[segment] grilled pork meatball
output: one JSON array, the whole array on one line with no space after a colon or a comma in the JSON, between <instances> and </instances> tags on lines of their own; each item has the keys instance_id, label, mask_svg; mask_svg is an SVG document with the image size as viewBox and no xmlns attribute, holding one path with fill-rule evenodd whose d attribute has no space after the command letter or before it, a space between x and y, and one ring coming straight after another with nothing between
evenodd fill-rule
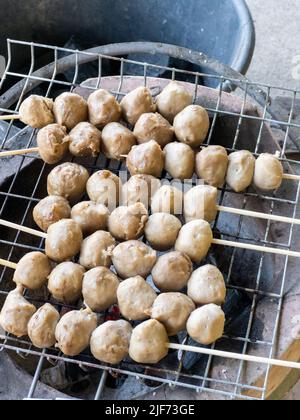
<instances>
[{"instance_id":1,"label":"grilled pork meatball","mask_svg":"<svg viewBox=\"0 0 300 420\"><path fill-rule=\"evenodd\" d=\"M119 123L111 123L104 127L102 134L102 148L105 155L108 159L114 159L119 161L124 159L124 156L127 156L130 151L131 151L132 147L136 145L136 139L133 133L126 127Z\"/></svg>"},{"instance_id":2,"label":"grilled pork meatball","mask_svg":"<svg viewBox=\"0 0 300 420\"><path fill-rule=\"evenodd\" d=\"M202 149L202 151L197 154L196 159L196 172L199 178L204 180L208 185L218 188L223 186L226 180L226 176L229 163L228 155L226 149L220 146L209 146Z\"/></svg>"},{"instance_id":3,"label":"grilled pork meatball","mask_svg":"<svg viewBox=\"0 0 300 420\"><path fill-rule=\"evenodd\" d=\"M164 153L158 143L154 141L149 141L149 142L133 147L127 157L126 163L129 171L132 176L138 174L151 175L157 178L161 177L165 162L165 157Z\"/></svg>"},{"instance_id":4,"label":"grilled pork meatball","mask_svg":"<svg viewBox=\"0 0 300 420\"><path fill-rule=\"evenodd\" d=\"M202 219L208 222L213 222L216 218L218 212L217 208L217 204L218 190L214 187L209 186L205 185L200 185L191 189L185 194L184 199L184 213L186 222Z\"/></svg>"},{"instance_id":5,"label":"grilled pork meatball","mask_svg":"<svg viewBox=\"0 0 300 420\"><path fill-rule=\"evenodd\" d=\"M82 294L82 285L85 269L81 266L72 262L65 262L58 265L50 274L48 284L48 288L53 297L58 301L68 304L73 304L81 298Z\"/></svg>"},{"instance_id":6,"label":"grilled pork meatball","mask_svg":"<svg viewBox=\"0 0 300 420\"><path fill-rule=\"evenodd\" d=\"M150 90L144 87L139 87L128 94L122 99L121 104L123 115L126 121L131 125L135 125L142 114L151 113L156 112L156 105L154 104L152 96Z\"/></svg>"},{"instance_id":7,"label":"grilled pork meatball","mask_svg":"<svg viewBox=\"0 0 300 420\"><path fill-rule=\"evenodd\" d=\"M209 223L205 221L201 220L195 220L184 225L179 233L175 246L176 251L182 252L187 254L191 259L194 263L199 263L206 257L211 246L213 239L213 235Z\"/></svg>"},{"instance_id":8,"label":"grilled pork meatball","mask_svg":"<svg viewBox=\"0 0 300 420\"><path fill-rule=\"evenodd\" d=\"M140 321L144 320L148 318L150 310L157 296L157 295L150 285L140 276L135 276L137 277L130 278L120 283L119 287L117 291L117 297L120 310L121 314L127 319L131 321Z\"/></svg>"},{"instance_id":9,"label":"grilled pork meatball","mask_svg":"<svg viewBox=\"0 0 300 420\"><path fill-rule=\"evenodd\" d=\"M56 328L60 318L58 311L51 305L47 303L38 310L33 316L30 320L28 326L28 335L30 339L34 346L40 349L45 349L50 348L54 346L56 342L55 333Z\"/></svg>"},{"instance_id":10,"label":"grilled pork meatball","mask_svg":"<svg viewBox=\"0 0 300 420\"><path fill-rule=\"evenodd\" d=\"M108 309L117 302L117 290L120 283L118 277L112 272L108 268L102 267L97 267L87 272L84 276L83 285L83 290L82 290L85 303L92 310L96 312L102 312Z\"/></svg>"},{"instance_id":11,"label":"grilled pork meatball","mask_svg":"<svg viewBox=\"0 0 300 420\"><path fill-rule=\"evenodd\" d=\"M89 178L89 174L87 170L82 166L72 163L65 163L58 166L51 171L48 177L47 186L48 194L63 197L73 203L77 202L81 199L85 192L86 184Z\"/></svg>"},{"instance_id":12,"label":"grilled pork meatball","mask_svg":"<svg viewBox=\"0 0 300 420\"><path fill-rule=\"evenodd\" d=\"M54 105L53 110L55 117L57 123L64 126L70 131L80 123L88 120L88 109L87 102L82 97L78 95L73 93L65 92L56 98Z\"/></svg>"},{"instance_id":13,"label":"grilled pork meatball","mask_svg":"<svg viewBox=\"0 0 300 420\"><path fill-rule=\"evenodd\" d=\"M178 236L180 230L182 225L178 218L173 215L165 213L156 213L151 215L145 227L145 236L147 240L153 249L160 251L166 251L170 249L174 246Z\"/></svg>"},{"instance_id":14,"label":"grilled pork meatball","mask_svg":"<svg viewBox=\"0 0 300 420\"><path fill-rule=\"evenodd\" d=\"M77 311L72 311L63 316L59 322L56 328L55 334L57 342L57 347L61 350L64 355L72 357L78 356L82 352L89 346L90 340L93 332L97 327L97 318L96 314L93 314L89 308L85 310Z\"/></svg>"},{"instance_id":15,"label":"grilled pork meatball","mask_svg":"<svg viewBox=\"0 0 300 420\"><path fill-rule=\"evenodd\" d=\"M147 143L151 140L156 141L162 148L172 141L174 136L174 129L167 120L157 113L148 113L142 115L138 120L135 126L134 130L134 134L139 144Z\"/></svg>"},{"instance_id":16,"label":"grilled pork meatball","mask_svg":"<svg viewBox=\"0 0 300 420\"><path fill-rule=\"evenodd\" d=\"M90 345L91 345L91 351L94 357L99 361L113 365L119 364L124 359L128 356L130 341L132 333L132 326L126 321L120 320L118 321L109 321L101 325L93 332Z\"/></svg>"},{"instance_id":17,"label":"grilled pork meatball","mask_svg":"<svg viewBox=\"0 0 300 420\"><path fill-rule=\"evenodd\" d=\"M92 235L86 238L82 243L79 261L81 265L87 269L91 269L102 266L109 268L111 265L111 258L112 252L116 245L115 239L108 232L102 231L97 231Z\"/></svg>"},{"instance_id":18,"label":"grilled pork meatball","mask_svg":"<svg viewBox=\"0 0 300 420\"><path fill-rule=\"evenodd\" d=\"M90 201L86 201L76 204L72 209L71 214L71 218L80 225L82 231L84 235L90 235L100 230L106 230L108 225L109 210L104 205L100 204Z\"/></svg>"},{"instance_id":19,"label":"grilled pork meatball","mask_svg":"<svg viewBox=\"0 0 300 420\"><path fill-rule=\"evenodd\" d=\"M96 157L100 154L101 140L101 133L96 127L91 124L87 122L83 122L77 125L70 133L70 142L69 149L72 155L79 157Z\"/></svg>"},{"instance_id":20,"label":"grilled pork meatball","mask_svg":"<svg viewBox=\"0 0 300 420\"><path fill-rule=\"evenodd\" d=\"M226 287L223 275L218 269L218 268L212 265L205 265L194 271L188 283L188 296L194 301L196 305L201 306L199 305L213 304L220 305L224 303L226 296Z\"/></svg>"},{"instance_id":21,"label":"grilled pork meatball","mask_svg":"<svg viewBox=\"0 0 300 420\"><path fill-rule=\"evenodd\" d=\"M258 188L265 191L270 191L279 189L282 183L284 174L282 165L277 156L265 153L260 155L256 161L255 167L254 178L254 185Z\"/></svg>"},{"instance_id":22,"label":"grilled pork meatball","mask_svg":"<svg viewBox=\"0 0 300 420\"><path fill-rule=\"evenodd\" d=\"M120 241L124 241L133 240L139 239L144 233L145 224L148 220L148 212L144 205L140 203L137 203L133 205L128 207L122 206L115 209L109 217L108 224L109 230L113 237Z\"/></svg>"},{"instance_id":23,"label":"grilled pork meatball","mask_svg":"<svg viewBox=\"0 0 300 420\"><path fill-rule=\"evenodd\" d=\"M71 208L68 202L65 198L58 196L49 196L39 202L35 207L33 211L33 218L38 227L45 232L47 232L49 227L53 224L61 220L70 218L71 214Z\"/></svg>"},{"instance_id":24,"label":"grilled pork meatball","mask_svg":"<svg viewBox=\"0 0 300 420\"><path fill-rule=\"evenodd\" d=\"M51 124L39 130L37 137L37 144L39 148L39 152L40 156L46 163L51 164L55 164L61 161L67 152L69 147L70 138L67 134L67 131L65 127L57 124Z\"/></svg>"},{"instance_id":25,"label":"grilled pork meatball","mask_svg":"<svg viewBox=\"0 0 300 420\"><path fill-rule=\"evenodd\" d=\"M165 88L157 98L157 106L159 113L165 117L170 123L173 123L174 118L182 111L193 103L193 97L180 83L173 81Z\"/></svg>"},{"instance_id":26,"label":"grilled pork meatball","mask_svg":"<svg viewBox=\"0 0 300 420\"><path fill-rule=\"evenodd\" d=\"M165 292L178 292L182 290L187 284L189 280L193 270L193 265L191 260L186 254L179 252L175 251L162 255L157 261L152 271L152 275L153 281L155 285L160 291Z\"/></svg>"},{"instance_id":27,"label":"grilled pork meatball","mask_svg":"<svg viewBox=\"0 0 300 420\"><path fill-rule=\"evenodd\" d=\"M165 169L173 179L177 179L184 180L193 178L195 163L195 156L194 152L191 147L182 143L174 142L169 144L164 148L165 158Z\"/></svg>"},{"instance_id":28,"label":"grilled pork meatball","mask_svg":"<svg viewBox=\"0 0 300 420\"><path fill-rule=\"evenodd\" d=\"M219 306L212 304L197 309L193 312L188 320L187 325L187 330L189 335L197 342L203 345L211 345L216 341L221 338L224 332L225 322L225 314Z\"/></svg>"},{"instance_id":29,"label":"grilled pork meatball","mask_svg":"<svg viewBox=\"0 0 300 420\"><path fill-rule=\"evenodd\" d=\"M83 235L80 226L74 221L70 219L64 219L50 226L47 233L46 244L45 248L46 250L46 255L51 259L56 262L63 262L68 260L74 257L79 253L83 239Z\"/></svg>"},{"instance_id":30,"label":"grilled pork meatball","mask_svg":"<svg viewBox=\"0 0 300 420\"><path fill-rule=\"evenodd\" d=\"M154 177L149 175L136 175L131 177L127 183L123 185L122 192L122 201L123 205L128 206L133 205L137 203L141 203L148 209L150 205L152 197L161 186L161 181Z\"/></svg>"},{"instance_id":31,"label":"grilled pork meatball","mask_svg":"<svg viewBox=\"0 0 300 420\"><path fill-rule=\"evenodd\" d=\"M15 290L9 293L0 314L0 324L4 331L15 336L19 338L28 335L28 324L30 320L36 311L36 308L26 300L23 296L24 290L22 286L18 286Z\"/></svg>"},{"instance_id":32,"label":"grilled pork meatball","mask_svg":"<svg viewBox=\"0 0 300 420\"><path fill-rule=\"evenodd\" d=\"M146 279L151 272L151 271L156 261L156 252L142 242L138 241L130 241L119 244L113 251L112 256L113 264L118 274L121 278L126 279L137 276L140 276Z\"/></svg>"},{"instance_id":33,"label":"grilled pork meatball","mask_svg":"<svg viewBox=\"0 0 300 420\"><path fill-rule=\"evenodd\" d=\"M106 206L112 210L116 208L119 204L120 198L120 192L122 185L120 178L111 172L106 170L101 171L97 172L91 176L87 183L87 191L89 198L93 201Z\"/></svg>"},{"instance_id":34,"label":"grilled pork meatball","mask_svg":"<svg viewBox=\"0 0 300 420\"><path fill-rule=\"evenodd\" d=\"M174 127L176 136L179 141L188 145L194 148L199 147L205 140L209 131L210 123L208 114L206 110L200 106L196 105L191 105L185 109L175 117L174 122Z\"/></svg>"},{"instance_id":35,"label":"grilled pork meatball","mask_svg":"<svg viewBox=\"0 0 300 420\"><path fill-rule=\"evenodd\" d=\"M226 182L234 191L238 193L243 191L247 189L251 184L253 179L255 167L255 159L252 154L248 151L239 151L233 153L229 155L229 166L228 166Z\"/></svg>"},{"instance_id":36,"label":"grilled pork meatball","mask_svg":"<svg viewBox=\"0 0 300 420\"><path fill-rule=\"evenodd\" d=\"M133 330L130 343L129 354L130 356L135 362L145 364L156 364L166 357L168 353L169 338L165 328L162 324L155 320L148 320L139 325Z\"/></svg>"},{"instance_id":37,"label":"grilled pork meatball","mask_svg":"<svg viewBox=\"0 0 300 420\"><path fill-rule=\"evenodd\" d=\"M121 118L121 107L114 96L107 91L102 89L99 89L91 94L88 99L89 119L91 124L100 128L102 128L108 124L114 122L119 122Z\"/></svg>"},{"instance_id":38,"label":"grilled pork meatball","mask_svg":"<svg viewBox=\"0 0 300 420\"><path fill-rule=\"evenodd\" d=\"M46 126L55 122L53 111L53 100L36 95L32 95L22 102L20 107L19 114L23 123L37 129L40 129Z\"/></svg>"},{"instance_id":39,"label":"grilled pork meatball","mask_svg":"<svg viewBox=\"0 0 300 420\"><path fill-rule=\"evenodd\" d=\"M183 195L182 191L175 187L166 185L160 188L155 194L152 198L151 207L152 213L168 213L172 214L181 215L183 210Z\"/></svg>"},{"instance_id":40,"label":"grilled pork meatball","mask_svg":"<svg viewBox=\"0 0 300 420\"><path fill-rule=\"evenodd\" d=\"M177 335L181 331L185 330L187 321L191 314L196 308L192 300L184 294L180 293L163 293L157 297L150 312L151 318L156 320L162 323L165 327L169 336L173 336Z\"/></svg>"},{"instance_id":41,"label":"grilled pork meatball","mask_svg":"<svg viewBox=\"0 0 300 420\"><path fill-rule=\"evenodd\" d=\"M25 255L19 262L15 271L13 279L15 283L31 290L37 290L41 288L46 284L48 276L51 271L51 267L50 262L47 256L40 252L32 252Z\"/></svg>"}]
</instances>

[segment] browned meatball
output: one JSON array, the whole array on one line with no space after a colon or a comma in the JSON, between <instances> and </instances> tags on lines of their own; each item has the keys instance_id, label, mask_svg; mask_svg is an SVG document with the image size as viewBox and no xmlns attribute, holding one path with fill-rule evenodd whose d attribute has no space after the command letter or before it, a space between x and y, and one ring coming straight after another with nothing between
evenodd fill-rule
<instances>
[{"instance_id":1,"label":"browned meatball","mask_svg":"<svg viewBox=\"0 0 300 420\"><path fill-rule=\"evenodd\" d=\"M44 127L55 122L53 111L53 100L36 95L31 95L21 104L19 112L21 119L23 123L37 129L43 128Z\"/></svg>"},{"instance_id":2,"label":"browned meatball","mask_svg":"<svg viewBox=\"0 0 300 420\"><path fill-rule=\"evenodd\" d=\"M207 148L203 148L201 152L197 154L196 159L196 171L199 178L204 180L208 185L215 187L222 187L226 180L226 175L229 163L228 155L226 149L220 146L208 146Z\"/></svg>"},{"instance_id":3,"label":"browned meatball","mask_svg":"<svg viewBox=\"0 0 300 420\"><path fill-rule=\"evenodd\" d=\"M40 130L37 136L37 144L39 148L39 152L40 156L46 163L51 164L55 164L62 160L68 150L70 139L68 135L65 127L57 124L50 124Z\"/></svg>"},{"instance_id":4,"label":"browned meatball","mask_svg":"<svg viewBox=\"0 0 300 420\"><path fill-rule=\"evenodd\" d=\"M122 99L121 104L123 115L126 121L131 125L135 125L138 120L142 114L156 112L156 105L154 104L152 96L150 90L144 87L139 87L128 94Z\"/></svg>"},{"instance_id":5,"label":"browned meatball","mask_svg":"<svg viewBox=\"0 0 300 420\"><path fill-rule=\"evenodd\" d=\"M99 89L91 94L88 99L89 119L92 124L100 128L102 128L109 123L116 122L120 121L122 112L121 107L114 96L107 91L102 89Z\"/></svg>"},{"instance_id":6,"label":"browned meatball","mask_svg":"<svg viewBox=\"0 0 300 420\"><path fill-rule=\"evenodd\" d=\"M196 105L191 105L183 110L182 112L175 117L174 124L175 133L178 140L194 148L199 147L203 143L207 136L209 129L210 123L208 114L206 110L200 106Z\"/></svg>"},{"instance_id":7,"label":"browned meatball","mask_svg":"<svg viewBox=\"0 0 300 420\"><path fill-rule=\"evenodd\" d=\"M151 215L145 227L145 236L147 240L153 249L160 251L165 251L170 249L174 246L178 236L180 230L182 225L178 218L173 215L165 213L156 213Z\"/></svg>"},{"instance_id":8,"label":"browned meatball","mask_svg":"<svg viewBox=\"0 0 300 420\"><path fill-rule=\"evenodd\" d=\"M147 223L148 219L148 212L144 205L140 203L137 203L129 207L123 206L119 207L113 211L109 217L108 226L110 232L117 240L121 241L125 241L139 239L144 233L145 224Z\"/></svg>"},{"instance_id":9,"label":"browned meatball","mask_svg":"<svg viewBox=\"0 0 300 420\"><path fill-rule=\"evenodd\" d=\"M260 155L256 161L255 167L254 178L254 185L260 189L266 191L270 191L279 189L282 183L284 174L283 167L279 159L274 155L265 153Z\"/></svg>"},{"instance_id":10,"label":"browned meatball","mask_svg":"<svg viewBox=\"0 0 300 420\"><path fill-rule=\"evenodd\" d=\"M65 92L56 98L53 110L57 123L64 126L69 130L71 130L80 123L88 120L88 107L86 101L82 97L78 95L73 93Z\"/></svg>"},{"instance_id":11,"label":"browned meatball","mask_svg":"<svg viewBox=\"0 0 300 420\"><path fill-rule=\"evenodd\" d=\"M28 326L28 335L34 346L40 349L45 349L50 348L55 345L56 341L55 335L55 331L60 318L58 311L50 304L45 304L36 312L30 320Z\"/></svg>"},{"instance_id":12,"label":"browned meatball","mask_svg":"<svg viewBox=\"0 0 300 420\"><path fill-rule=\"evenodd\" d=\"M71 212L71 208L68 202L65 198L57 196L49 196L39 202L35 207L33 211L33 217L35 222L39 227L39 228L45 232L47 232L49 227L53 224L61 220L70 218Z\"/></svg>"},{"instance_id":13,"label":"browned meatball","mask_svg":"<svg viewBox=\"0 0 300 420\"><path fill-rule=\"evenodd\" d=\"M93 201L106 206L111 210L115 209L119 205L120 199L120 191L122 187L122 183L119 177L111 172L106 170L104 170L96 173L91 176L87 183L87 191L89 198Z\"/></svg>"},{"instance_id":14,"label":"browned meatball","mask_svg":"<svg viewBox=\"0 0 300 420\"><path fill-rule=\"evenodd\" d=\"M122 160L131 151L132 147L136 145L136 139L133 133L127 128L121 124L117 123L110 123L103 129L102 134L102 143L103 151L105 155L108 159Z\"/></svg>"},{"instance_id":15,"label":"browned meatball","mask_svg":"<svg viewBox=\"0 0 300 420\"><path fill-rule=\"evenodd\" d=\"M189 190L185 195L184 200L184 213L186 222L200 219L205 220L210 223L215 220L218 212L217 204L218 190L214 187L206 185L199 185Z\"/></svg>"},{"instance_id":16,"label":"browned meatball","mask_svg":"<svg viewBox=\"0 0 300 420\"><path fill-rule=\"evenodd\" d=\"M150 175L144 175L140 174L131 177L127 183L123 185L122 192L122 201L123 205L129 206L140 202L147 208L149 208L153 196L161 186L161 181L158 179Z\"/></svg>"},{"instance_id":17,"label":"browned meatball","mask_svg":"<svg viewBox=\"0 0 300 420\"><path fill-rule=\"evenodd\" d=\"M180 112L193 103L193 96L187 91L183 85L175 81L170 82L157 98L157 105L159 113L165 117L171 124L174 119Z\"/></svg>"},{"instance_id":18,"label":"browned meatball","mask_svg":"<svg viewBox=\"0 0 300 420\"><path fill-rule=\"evenodd\" d=\"M165 157L164 153L158 143L154 141L151 141L144 144L138 146L134 146L130 152L127 157L127 166L132 176L134 175L141 174L151 175L157 178L161 177L165 162Z\"/></svg>"},{"instance_id":19,"label":"browned meatball","mask_svg":"<svg viewBox=\"0 0 300 420\"><path fill-rule=\"evenodd\" d=\"M91 201L86 201L77 204L72 208L71 217L73 220L79 224L84 235L90 235L95 232L101 230L107 230L108 224L109 210L104 205L95 203Z\"/></svg>"},{"instance_id":20,"label":"browned meatball","mask_svg":"<svg viewBox=\"0 0 300 420\"><path fill-rule=\"evenodd\" d=\"M66 261L74 257L79 253L80 249L83 239L83 235L80 226L74 221L70 219L64 219L50 226L48 230L46 241L46 253L49 258L56 262L61 262Z\"/></svg>"},{"instance_id":21,"label":"browned meatball","mask_svg":"<svg viewBox=\"0 0 300 420\"><path fill-rule=\"evenodd\" d=\"M165 158L165 170L170 174L173 179L187 180L192 178L194 173L195 163L195 153L191 147L182 143L174 142L169 144L164 148Z\"/></svg>"},{"instance_id":22,"label":"browned meatball","mask_svg":"<svg viewBox=\"0 0 300 420\"><path fill-rule=\"evenodd\" d=\"M15 271L13 280L16 284L21 285L29 289L34 290L38 290L46 284L48 276L51 271L51 267L50 262L47 256L40 252L32 252L25 255L19 262Z\"/></svg>"},{"instance_id":23,"label":"browned meatball","mask_svg":"<svg viewBox=\"0 0 300 420\"><path fill-rule=\"evenodd\" d=\"M77 202L81 199L85 192L87 182L89 178L89 174L87 170L82 166L72 163L65 163L58 166L51 171L48 177L47 184L48 194L51 195L61 196L73 203Z\"/></svg>"},{"instance_id":24,"label":"browned meatball","mask_svg":"<svg viewBox=\"0 0 300 420\"><path fill-rule=\"evenodd\" d=\"M79 262L83 266L88 269L97 268L95 267L103 266L108 268L111 264L111 256L114 249L116 245L115 239L107 232L102 231L98 231L84 240L82 243Z\"/></svg>"},{"instance_id":25,"label":"browned meatball","mask_svg":"<svg viewBox=\"0 0 300 420\"><path fill-rule=\"evenodd\" d=\"M152 140L156 141L162 148L172 141L174 136L174 129L167 120L157 113L150 113L141 115L136 124L134 130L134 134L139 144L142 144Z\"/></svg>"},{"instance_id":26,"label":"browned meatball","mask_svg":"<svg viewBox=\"0 0 300 420\"><path fill-rule=\"evenodd\" d=\"M178 188L173 186L165 185L158 190L152 198L151 207L152 213L167 213L179 215L182 215L183 209L183 195L182 191Z\"/></svg>"},{"instance_id":27,"label":"browned meatball","mask_svg":"<svg viewBox=\"0 0 300 420\"><path fill-rule=\"evenodd\" d=\"M72 304L78 301L82 294L82 285L85 269L81 266L72 262L65 262L58 265L51 273L49 277L48 288L53 297L58 301L63 303Z\"/></svg>"},{"instance_id":28,"label":"browned meatball","mask_svg":"<svg viewBox=\"0 0 300 420\"><path fill-rule=\"evenodd\" d=\"M242 151L235 152L229 155L229 164L227 172L226 182L234 191L238 193L243 191L247 189L251 184L253 180L254 173L255 167L255 159L249 151L241 150Z\"/></svg>"},{"instance_id":29,"label":"browned meatball","mask_svg":"<svg viewBox=\"0 0 300 420\"><path fill-rule=\"evenodd\" d=\"M96 127L91 124L87 122L83 122L76 125L70 133L70 144L69 149L72 155L79 157L94 157L98 156L100 152L101 140L101 133Z\"/></svg>"}]
</instances>

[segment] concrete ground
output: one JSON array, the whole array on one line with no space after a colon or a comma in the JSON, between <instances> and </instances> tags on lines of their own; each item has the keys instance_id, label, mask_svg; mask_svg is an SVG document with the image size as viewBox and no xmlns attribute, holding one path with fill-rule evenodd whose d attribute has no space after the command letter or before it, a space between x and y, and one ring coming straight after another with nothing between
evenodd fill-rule
<instances>
[{"instance_id":1,"label":"concrete ground","mask_svg":"<svg viewBox=\"0 0 300 420\"><path fill-rule=\"evenodd\" d=\"M284 87L300 89L300 30L299 26L300 16L300 0L246 0L250 9L255 23L256 33L256 47L253 59L247 75L251 81L257 81ZM300 381L285 398L288 400L300 400Z\"/></svg>"}]
</instances>

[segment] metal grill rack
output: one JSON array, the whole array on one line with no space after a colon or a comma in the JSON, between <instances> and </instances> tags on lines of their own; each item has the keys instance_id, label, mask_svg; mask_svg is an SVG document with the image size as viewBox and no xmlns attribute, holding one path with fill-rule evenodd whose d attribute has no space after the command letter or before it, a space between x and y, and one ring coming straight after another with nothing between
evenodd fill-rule
<instances>
[{"instance_id":1,"label":"metal grill rack","mask_svg":"<svg viewBox=\"0 0 300 420\"><path fill-rule=\"evenodd\" d=\"M175 80L184 76L194 81L196 100L201 79L212 78L219 80L218 98L215 108L207 108L213 118L207 144L211 143L219 116L235 117L238 122L231 144L227 146L228 151L239 150L240 130L244 120L253 120L260 125L253 154L258 155L264 142L263 133L264 126L280 128L285 132L280 157L287 173L291 168L291 164L297 171L298 161L287 159L286 154L291 143L290 129L300 129L300 125L293 121L294 108L299 92L232 78L222 75L192 72L132 61L121 58L31 43L8 40L8 64L0 85L0 94L3 95L7 86L19 85L8 106L0 108L1 113L15 114L28 93L38 85L45 96L52 97L54 88L73 91L79 86L78 77L82 63L94 60L98 65L98 82L92 89L101 88L103 63L112 62L119 68L120 83L118 90L113 92L119 98L124 94L122 90L126 64L133 65L143 69L144 73L143 83L148 84L148 72L150 68L160 69L171 78ZM234 362L234 378L227 378L225 370L223 377L212 374L215 366L223 363L225 367L228 361L221 361L214 357L205 357L200 370L186 372L183 361L187 354L180 354L173 358L171 366L142 367L127 361L114 368L98 363L87 353L73 359L65 357L55 349L41 351L35 348L25 339L18 339L9 335L0 335L0 351L7 350L16 352L22 358L32 357L36 358L36 367L31 386L26 392L25 398L34 398L36 389L45 362L55 363L62 361L99 372L99 382L95 399L101 399L105 386L107 375L111 372L176 387L182 387L202 393L213 393L223 398L242 399L265 399L270 371L270 367L262 371L262 385L255 385L245 379L244 371L248 368L244 362ZM269 290L262 281L263 268L267 257L263 254L259 255L255 278L250 284L237 285L232 279L232 273L236 265L240 263L240 257L237 250L230 252L226 270L227 289L243 293L250 299L250 308L246 327L241 335L229 334L216 344L217 348L236 351L247 354L258 348L261 355L271 358L275 356L283 301L288 280L287 275L291 259L287 257L278 259L276 263L281 275L275 290ZM49 169L35 154L19 157L13 174L0 192L0 217L4 218L13 208L22 207L22 217L17 221L26 226L33 225L31 214L34 205L45 196L45 181ZM297 228L292 225L286 225L284 237L278 238L270 237L271 222L264 224L264 234L259 238L244 235L243 226L248 220L242 216L235 219L234 232L228 232L219 221L222 216L216 220L214 227L223 237L268 246L291 248ZM270 213L280 211L282 205L289 217L296 217L300 191L300 183L295 182L292 189L283 190L269 195L262 195L251 189L244 194L240 195L242 206L245 209L252 200L261 200ZM7 230L0 237L0 244L6 254L1 257L15 261L29 251L43 250L44 243L19 232L7 235ZM260 299L269 299L274 317L268 339L253 336L253 326L256 321L256 310ZM269 103L275 91L292 99L290 112L286 119L280 120L269 113ZM222 111L223 86L229 83L242 89L238 94L242 104L240 112ZM72 55L74 76L72 81L67 81L61 77L59 55ZM49 62L53 62L52 75L46 77L36 72L37 52L48 54ZM0 268L0 296L5 297L14 286L10 280L12 272L6 268ZM121 165L101 159L84 163L91 173L104 167L116 171L122 170ZM244 112L248 101L253 102L251 95L255 91L262 99L260 116L251 116ZM30 65L26 72L15 72L13 57L17 50L19 54L30 54ZM33 164L35 169L25 173L32 178L33 189L21 192L18 186L28 163ZM14 125L19 123L10 122L0 145L0 150L7 150L11 141ZM18 136L24 132L26 136L26 148L34 145L35 131L21 126ZM37 305L49 301L50 296L33 296L27 293L26 297ZM227 194L234 194L226 186L220 190L220 205L222 205ZM1 96L0 106L8 99Z\"/></svg>"}]
</instances>

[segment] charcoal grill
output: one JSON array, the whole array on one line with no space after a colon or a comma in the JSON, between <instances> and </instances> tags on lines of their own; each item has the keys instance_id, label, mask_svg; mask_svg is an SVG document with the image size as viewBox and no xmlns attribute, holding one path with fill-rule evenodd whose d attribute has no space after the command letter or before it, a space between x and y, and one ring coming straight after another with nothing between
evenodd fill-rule
<instances>
[{"instance_id":1,"label":"charcoal grill","mask_svg":"<svg viewBox=\"0 0 300 420\"><path fill-rule=\"evenodd\" d=\"M150 68L160 69L173 80L187 78L186 86L194 95L194 100L210 111L211 129L206 144L222 144L229 152L247 148L256 156L263 152L279 153L286 173L299 169L299 162L287 157L291 152L298 153L296 138L300 125L294 121L294 110L299 92L251 82L203 54L176 47L145 43L136 45L140 52L167 53L178 58L183 57L197 64L205 63L213 74L192 72L124 59L129 46L121 44L90 51L80 51L20 41L8 40L8 64L0 86L0 109L2 113L16 113L27 94L37 92L52 97L67 89L85 96L99 87L106 88L120 98L135 87L145 83L156 96L169 81L164 78L153 78L148 75ZM80 398L122 398L123 387L114 391L109 385L112 377L132 389L131 395L126 394L126 398L170 398L211 399L215 398L234 399L265 399L274 385L274 376L284 376L285 372L252 363L174 352L158 366L139 366L126 359L118 368L97 363L88 352L76 358L66 358L56 349L39 351L27 340L0 333L0 356L4 360L6 351L25 374L17 377L23 384L21 398L59 398L73 396ZM291 258L237 250L213 249L207 260L218 264L226 278L228 293L225 309L227 316L226 334L213 348L263 356L269 358L278 357L300 359L300 349L292 334L292 316L299 306L299 286L297 282L297 262ZM46 195L46 178L50 169L35 155L27 155L0 162L0 217L34 228L32 210L35 204ZM222 238L268 246L300 250L300 243L297 226L255 220L240 216L230 216L221 214L213 226L215 234ZM236 194L226 186L220 189L220 204L296 218L298 211L300 182L285 181L281 189L275 193L263 194L251 187L245 194ZM88 389L60 393L41 385L40 379L45 380L45 369L62 365L76 368L84 378L90 377ZM43 250L44 242L23 233L0 228L0 257L16 262L29 251ZM14 121L5 125L0 144L1 150L35 146L37 132ZM74 161L85 165L92 173L104 167L116 172L126 170L123 165L100 158L93 161L87 159ZM290 109L285 117L279 119L270 107L271 99L277 92L290 98ZM7 268L0 268L0 301L4 299L12 288L12 272ZM48 302L54 303L62 312L71 308L53 301L46 291L36 293L26 292L26 298L38 305ZM79 84L78 79L82 65L92 61L98 64L98 76ZM13 67L13 58L16 53L30 56L30 66L27 73L18 73ZM35 70L35 59L37 51L52 59L44 69ZM109 61L120 70L118 76L102 77L102 68ZM127 76L126 63L143 70L144 77ZM220 87L216 90L201 86L200 81L206 79L217 81ZM238 90L234 95L224 92L224 86L229 84ZM74 73L73 81L67 81L62 73L67 70ZM177 338L180 343L189 343L190 338L182 335ZM10 370L17 365L6 362ZM68 56L63 59L58 58L61 53Z\"/></svg>"}]
</instances>

